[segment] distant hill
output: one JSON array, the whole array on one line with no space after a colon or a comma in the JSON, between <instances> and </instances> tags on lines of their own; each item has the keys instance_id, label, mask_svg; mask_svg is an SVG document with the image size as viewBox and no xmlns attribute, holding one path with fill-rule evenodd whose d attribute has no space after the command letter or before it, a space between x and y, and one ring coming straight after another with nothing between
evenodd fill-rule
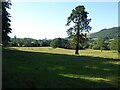
<instances>
[{"instance_id":1,"label":"distant hill","mask_svg":"<svg viewBox=\"0 0 120 90\"><path fill-rule=\"evenodd\" d=\"M118 27L112 27L114 28L104 29L103 29L95 33L92 33L87 36L91 38L105 39L111 39L119 37L118 36Z\"/></svg>"}]
</instances>

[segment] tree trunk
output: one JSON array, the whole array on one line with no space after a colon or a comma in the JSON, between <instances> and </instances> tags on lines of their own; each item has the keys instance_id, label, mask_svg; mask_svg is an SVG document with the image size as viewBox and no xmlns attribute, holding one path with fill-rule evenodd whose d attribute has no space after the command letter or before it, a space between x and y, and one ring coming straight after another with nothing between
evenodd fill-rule
<instances>
[{"instance_id":1,"label":"tree trunk","mask_svg":"<svg viewBox=\"0 0 120 90\"><path fill-rule=\"evenodd\" d=\"M102 53L103 48L102 50L102 47L100 49Z\"/></svg>"},{"instance_id":2,"label":"tree trunk","mask_svg":"<svg viewBox=\"0 0 120 90\"><path fill-rule=\"evenodd\" d=\"M79 54L79 44L77 42L76 47L75 54Z\"/></svg>"},{"instance_id":3,"label":"tree trunk","mask_svg":"<svg viewBox=\"0 0 120 90\"><path fill-rule=\"evenodd\" d=\"M79 23L76 25L78 25L77 30L77 34L76 32L77 36L76 47L76 49L75 54L79 54Z\"/></svg>"}]
</instances>

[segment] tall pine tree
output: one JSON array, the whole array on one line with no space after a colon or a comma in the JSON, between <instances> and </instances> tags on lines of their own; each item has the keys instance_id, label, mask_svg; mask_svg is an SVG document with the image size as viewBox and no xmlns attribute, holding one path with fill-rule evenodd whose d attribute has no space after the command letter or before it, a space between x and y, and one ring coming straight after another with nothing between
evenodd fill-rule
<instances>
[{"instance_id":1,"label":"tall pine tree","mask_svg":"<svg viewBox=\"0 0 120 90\"><path fill-rule=\"evenodd\" d=\"M88 31L91 30L91 26L90 28L89 24L91 20L92 19L87 19L87 14L89 14L85 11L85 7L80 5L78 6L74 9L73 8L72 12L68 18L67 23L66 25L69 26L70 24L71 23L72 23L72 27L70 27L67 31L69 37L73 38L73 39L75 42L76 47L75 54L79 54L78 50L79 52L79 44L82 44L84 41L86 37L86 32L90 32Z\"/></svg>"}]
</instances>

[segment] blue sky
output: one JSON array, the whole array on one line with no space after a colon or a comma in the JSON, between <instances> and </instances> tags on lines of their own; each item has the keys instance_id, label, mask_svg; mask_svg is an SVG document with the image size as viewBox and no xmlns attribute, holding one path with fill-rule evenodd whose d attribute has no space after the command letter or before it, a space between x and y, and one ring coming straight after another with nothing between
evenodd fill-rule
<instances>
[{"instance_id":1,"label":"blue sky","mask_svg":"<svg viewBox=\"0 0 120 90\"><path fill-rule=\"evenodd\" d=\"M77 6L80 5L84 5L86 9L86 10L89 14L88 13L88 18L91 18L90 26L92 26L92 30L89 32L96 32L100 30L105 28L109 28L113 27L118 26L118 3L116 2L12 2L11 10L9 10L10 13L12 17L11 18L11 23L12 33L8 35L13 38L15 34L18 38L31 37L29 38L41 39L48 38L46 39L51 39L59 37L63 38L68 36L66 32L69 27L65 25L67 21L67 18L70 14L72 10L73 9Z\"/></svg>"}]
</instances>

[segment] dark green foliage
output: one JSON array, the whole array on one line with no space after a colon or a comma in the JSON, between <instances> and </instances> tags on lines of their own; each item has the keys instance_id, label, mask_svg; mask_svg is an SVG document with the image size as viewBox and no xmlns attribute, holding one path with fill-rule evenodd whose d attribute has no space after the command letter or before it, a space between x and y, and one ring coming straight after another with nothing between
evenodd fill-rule
<instances>
[{"instance_id":1,"label":"dark green foliage","mask_svg":"<svg viewBox=\"0 0 120 90\"><path fill-rule=\"evenodd\" d=\"M42 40L40 40L40 46L47 47L45 46L50 46L51 40L47 40L46 38Z\"/></svg>"},{"instance_id":2,"label":"dark green foliage","mask_svg":"<svg viewBox=\"0 0 120 90\"><path fill-rule=\"evenodd\" d=\"M102 52L104 45L104 40L100 39L99 41L98 39L98 44L100 48L101 52Z\"/></svg>"},{"instance_id":3,"label":"dark green foliage","mask_svg":"<svg viewBox=\"0 0 120 90\"><path fill-rule=\"evenodd\" d=\"M85 32L89 32L90 29L91 31L91 26L90 28L89 24L91 20L92 19L87 19L87 14L89 14L85 11L85 7L80 5L78 6L74 9L73 9L71 14L70 15L67 20L67 24L65 25L69 26L71 22L72 23L73 21L74 25L75 26L70 27L67 31L69 38L71 38L75 41L74 45L75 43L75 50L76 48L75 53L76 54L80 54L78 52L79 48L79 44L82 45L82 44L86 38L86 33L82 33Z\"/></svg>"},{"instance_id":4,"label":"dark green foliage","mask_svg":"<svg viewBox=\"0 0 120 90\"><path fill-rule=\"evenodd\" d=\"M50 46L54 48L57 48L57 41L55 39L51 41Z\"/></svg>"},{"instance_id":5,"label":"dark green foliage","mask_svg":"<svg viewBox=\"0 0 120 90\"><path fill-rule=\"evenodd\" d=\"M10 17L11 17L7 10L8 9L10 9L11 3L8 1L4 2L2 2L2 42L3 46L6 46L10 40L10 37L8 36L9 32L10 34L12 29L9 27L11 26L10 23L11 22Z\"/></svg>"},{"instance_id":6,"label":"dark green foliage","mask_svg":"<svg viewBox=\"0 0 120 90\"><path fill-rule=\"evenodd\" d=\"M104 40L104 43L103 50L110 50L109 43L110 42L105 42Z\"/></svg>"},{"instance_id":7,"label":"dark green foliage","mask_svg":"<svg viewBox=\"0 0 120 90\"><path fill-rule=\"evenodd\" d=\"M99 50L101 50L102 53L102 50L109 50L109 43L106 41L102 39L97 39L99 40L95 40L93 44L92 46L91 44L92 49Z\"/></svg>"},{"instance_id":8,"label":"dark green foliage","mask_svg":"<svg viewBox=\"0 0 120 90\"><path fill-rule=\"evenodd\" d=\"M98 46L97 44L93 46L92 49L96 50L100 50L99 44Z\"/></svg>"},{"instance_id":9,"label":"dark green foliage","mask_svg":"<svg viewBox=\"0 0 120 90\"><path fill-rule=\"evenodd\" d=\"M16 36L13 38L11 38L11 42L9 42L9 46L20 47L41 47L44 46L42 47L46 46L50 46L50 44L51 40L44 39L42 40L38 40L30 38L17 38Z\"/></svg>"},{"instance_id":10,"label":"dark green foliage","mask_svg":"<svg viewBox=\"0 0 120 90\"><path fill-rule=\"evenodd\" d=\"M81 43L79 43L79 48L77 49L81 50L84 49L89 48L89 43L88 45L87 39L85 40L84 41L81 45ZM76 48L75 40L74 39L70 39L69 41L70 45L70 49L71 49L75 50Z\"/></svg>"},{"instance_id":11,"label":"dark green foliage","mask_svg":"<svg viewBox=\"0 0 120 90\"><path fill-rule=\"evenodd\" d=\"M70 44L68 39L58 38L56 38L52 40L50 44L51 47L56 48L63 48L70 49Z\"/></svg>"},{"instance_id":12,"label":"dark green foliage","mask_svg":"<svg viewBox=\"0 0 120 90\"><path fill-rule=\"evenodd\" d=\"M44 40L38 40L30 38L17 38L15 35L14 38L11 38L11 42L9 42L9 46L13 47L11 46L16 47L45 47L50 46L54 48L61 48L70 49L74 49L75 51L75 41L71 39L65 38L56 38L52 40L42 39ZM89 46L88 41L87 43L87 38L85 42L84 40L84 42L81 46L81 44L79 44L79 50L82 49L88 48Z\"/></svg>"},{"instance_id":13,"label":"dark green foliage","mask_svg":"<svg viewBox=\"0 0 120 90\"><path fill-rule=\"evenodd\" d=\"M53 41L54 44L52 44L59 48L62 47L62 42L61 38L55 38Z\"/></svg>"},{"instance_id":14,"label":"dark green foliage","mask_svg":"<svg viewBox=\"0 0 120 90\"><path fill-rule=\"evenodd\" d=\"M73 39L69 39L70 44L70 48L75 50L76 46L75 40Z\"/></svg>"},{"instance_id":15,"label":"dark green foliage","mask_svg":"<svg viewBox=\"0 0 120 90\"><path fill-rule=\"evenodd\" d=\"M118 45L119 43L117 42L120 42L118 39L113 39L115 40L111 40L110 45L110 49L113 50L119 50Z\"/></svg>"},{"instance_id":16,"label":"dark green foliage","mask_svg":"<svg viewBox=\"0 0 120 90\"><path fill-rule=\"evenodd\" d=\"M111 39L115 38L113 39L118 38L118 27L112 27L114 28L105 29L101 30L98 32L90 34L89 37L92 38L104 39L105 40Z\"/></svg>"}]
</instances>

